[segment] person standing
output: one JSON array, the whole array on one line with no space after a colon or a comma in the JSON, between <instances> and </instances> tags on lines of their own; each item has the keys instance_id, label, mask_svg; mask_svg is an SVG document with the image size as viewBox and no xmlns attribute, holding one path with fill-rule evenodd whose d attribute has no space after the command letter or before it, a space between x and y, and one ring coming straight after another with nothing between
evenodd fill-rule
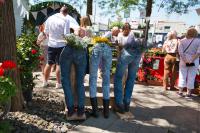
<instances>
[{"instance_id":1,"label":"person standing","mask_svg":"<svg viewBox=\"0 0 200 133\"><path fill-rule=\"evenodd\" d=\"M198 70L199 65L200 47L200 40L198 37L197 39L198 33L196 29L192 27L187 30L186 37L180 41L180 44L178 49L180 57L179 72L179 84L178 82L179 89L179 93L177 93L181 96L183 96L183 88L187 88L186 98L190 98L191 96L191 92L194 88L194 84L196 75Z\"/></svg>"},{"instance_id":2,"label":"person standing","mask_svg":"<svg viewBox=\"0 0 200 133\"><path fill-rule=\"evenodd\" d=\"M131 27L129 23L125 23L122 30L122 34L119 34L118 37L118 44L121 48L121 52L118 59L115 76L114 79L114 86L115 106L115 111L121 113L129 112L132 93L136 76L136 73L139 67L139 63L141 59L142 51L141 44L143 44L138 41L137 43L135 40L133 34L131 34ZM128 76L126 82L124 96L123 95L123 91L122 80L124 74L125 74L127 67L128 69Z\"/></svg>"},{"instance_id":3,"label":"person standing","mask_svg":"<svg viewBox=\"0 0 200 133\"><path fill-rule=\"evenodd\" d=\"M179 41L177 38L177 34L176 31L172 31L167 34L167 40L164 42L162 52L165 52L166 54L164 61L164 71L163 84L164 90L168 90L168 79L170 75L170 89L170 90L174 90L175 88L174 89L175 82L177 75L177 69L176 62L177 58L176 58L177 56ZM170 72L171 73L171 77L170 74Z\"/></svg>"},{"instance_id":4,"label":"person standing","mask_svg":"<svg viewBox=\"0 0 200 133\"><path fill-rule=\"evenodd\" d=\"M64 40L63 35L71 33L70 32L70 22L67 18L68 11L67 7L63 6L60 10L60 13L57 13L53 15L48 18L46 23L44 33L49 37L48 48L48 61L45 67L44 72L44 76L43 87L47 87L48 85L49 73L50 75L51 70L51 66L54 64L56 64L56 79L57 81L55 89L56 88L60 88L62 87L60 77L60 73L59 62L60 54L65 45L65 41Z\"/></svg>"},{"instance_id":5,"label":"person standing","mask_svg":"<svg viewBox=\"0 0 200 133\"><path fill-rule=\"evenodd\" d=\"M44 69L46 65L47 61L47 57L48 45L48 39L45 34L44 31L44 29L45 25L43 24L39 26L39 30L40 32L37 39L37 44L41 46L40 47L42 54L40 60L41 60L40 63L41 68L43 76L44 76Z\"/></svg>"}]
</instances>

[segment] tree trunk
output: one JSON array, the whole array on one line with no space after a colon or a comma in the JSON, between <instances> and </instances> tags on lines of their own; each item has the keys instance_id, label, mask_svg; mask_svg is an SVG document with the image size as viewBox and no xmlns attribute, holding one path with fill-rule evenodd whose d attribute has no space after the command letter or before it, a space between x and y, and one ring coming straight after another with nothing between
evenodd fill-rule
<instances>
[{"instance_id":1,"label":"tree trunk","mask_svg":"<svg viewBox=\"0 0 200 133\"><path fill-rule=\"evenodd\" d=\"M16 55L16 36L15 23L13 7L13 1L11 0L5 0L4 4L0 4L0 44L0 62L2 62L4 60L12 60L15 62L17 62ZM22 109L23 107L23 98L21 88L20 77L18 68L12 72L12 78L15 82L18 88L16 95L17 96L12 97L12 105L11 110L14 111L18 111Z\"/></svg>"},{"instance_id":2,"label":"tree trunk","mask_svg":"<svg viewBox=\"0 0 200 133\"><path fill-rule=\"evenodd\" d=\"M92 14L93 8L93 0L87 0L87 9L86 14L88 15L92 15L93 13Z\"/></svg>"},{"instance_id":3,"label":"tree trunk","mask_svg":"<svg viewBox=\"0 0 200 133\"><path fill-rule=\"evenodd\" d=\"M153 0L147 0L146 11L146 17L150 17L152 12L152 10ZM148 39L148 34L150 22L150 18L146 20L146 24L145 37L146 42Z\"/></svg>"}]
</instances>

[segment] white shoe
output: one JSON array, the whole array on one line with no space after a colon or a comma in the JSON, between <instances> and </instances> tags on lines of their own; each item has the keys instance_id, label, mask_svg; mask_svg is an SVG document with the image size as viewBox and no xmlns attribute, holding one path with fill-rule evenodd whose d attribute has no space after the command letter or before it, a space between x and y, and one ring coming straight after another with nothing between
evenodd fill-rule
<instances>
[{"instance_id":1,"label":"white shoe","mask_svg":"<svg viewBox=\"0 0 200 133\"><path fill-rule=\"evenodd\" d=\"M48 87L49 83L48 85L48 82L44 81L42 87L44 88Z\"/></svg>"},{"instance_id":2,"label":"white shoe","mask_svg":"<svg viewBox=\"0 0 200 133\"><path fill-rule=\"evenodd\" d=\"M56 83L56 85L55 89L59 89L62 88L62 84Z\"/></svg>"}]
</instances>

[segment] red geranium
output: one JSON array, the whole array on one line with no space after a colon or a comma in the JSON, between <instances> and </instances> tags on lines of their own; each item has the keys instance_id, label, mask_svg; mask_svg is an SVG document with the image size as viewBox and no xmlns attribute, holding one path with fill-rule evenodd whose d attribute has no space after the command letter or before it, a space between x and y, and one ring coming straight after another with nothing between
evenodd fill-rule
<instances>
[{"instance_id":1,"label":"red geranium","mask_svg":"<svg viewBox=\"0 0 200 133\"><path fill-rule=\"evenodd\" d=\"M16 64L12 61L10 60L6 60L5 62L4 60L1 67L4 69L11 69L16 68Z\"/></svg>"},{"instance_id":2,"label":"red geranium","mask_svg":"<svg viewBox=\"0 0 200 133\"><path fill-rule=\"evenodd\" d=\"M33 49L31 51L32 54L36 54L37 52L37 50Z\"/></svg>"},{"instance_id":3,"label":"red geranium","mask_svg":"<svg viewBox=\"0 0 200 133\"><path fill-rule=\"evenodd\" d=\"M0 76L3 76L4 74L4 70L1 66L0 68Z\"/></svg>"}]
</instances>

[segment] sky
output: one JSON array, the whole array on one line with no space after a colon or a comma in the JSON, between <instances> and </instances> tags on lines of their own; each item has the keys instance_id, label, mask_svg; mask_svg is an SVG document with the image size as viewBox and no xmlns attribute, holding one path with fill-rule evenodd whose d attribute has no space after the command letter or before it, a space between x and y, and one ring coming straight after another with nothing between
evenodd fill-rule
<instances>
[{"instance_id":1,"label":"sky","mask_svg":"<svg viewBox=\"0 0 200 133\"><path fill-rule=\"evenodd\" d=\"M188 13L182 15L174 13L171 14L167 14L165 10L161 8L158 13L158 8L160 7L154 6L153 8L151 18L151 22L158 21L158 20L162 20L179 21L184 22L189 26L193 25L197 25L200 24L200 16L198 16L195 9L200 8L200 5L198 5L198 6L190 8ZM108 23L108 19L110 18L112 20L117 20L117 18L112 18L112 17L108 15L109 16L100 16L101 12L102 14L102 9L99 8L97 3L96 8L96 15L95 20L98 22ZM123 19L123 21L129 20L128 21L132 20L136 20L139 19L140 14L138 10L137 9L133 11L131 11L130 19ZM86 9L86 7L83 7L82 11L81 9L81 15L85 15ZM93 13L95 13L95 4L93 4ZM124 16L122 11L122 14L121 12L122 17ZM160 0L159 0L157 4L159 4ZM80 11L78 7L77 9L79 11Z\"/></svg>"}]
</instances>

